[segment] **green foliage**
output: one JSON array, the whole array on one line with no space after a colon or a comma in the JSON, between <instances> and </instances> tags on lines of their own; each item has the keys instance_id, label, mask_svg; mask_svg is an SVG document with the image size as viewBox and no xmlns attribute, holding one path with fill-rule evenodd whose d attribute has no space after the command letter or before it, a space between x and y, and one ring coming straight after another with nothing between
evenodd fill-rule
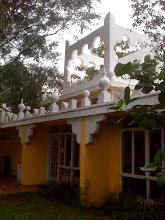
<instances>
[{"instance_id":1,"label":"green foliage","mask_svg":"<svg viewBox=\"0 0 165 220\"><path fill-rule=\"evenodd\" d=\"M1 75L0 82L0 93L1 91L0 101L1 105L13 111L11 112L17 113L18 111L18 105L22 97L24 101L24 104L29 105L32 109L34 108L38 108L41 99L42 91L42 87L45 85L49 86L53 83L60 88L62 85L62 78L57 72L56 76L54 73L57 71L55 68L49 69L49 73L45 73L41 67L41 69L36 66L34 66L28 69L23 63L18 62L14 64L14 68L9 68L6 72ZM58 81L56 78L58 75ZM49 79L52 78L52 80Z\"/></svg>"},{"instance_id":2,"label":"green foliage","mask_svg":"<svg viewBox=\"0 0 165 220\"><path fill-rule=\"evenodd\" d=\"M154 162L151 162L146 166L139 168L143 171L152 172L153 170L156 174L156 182L157 182L159 186L161 186L165 184L165 167L163 166L162 165L163 159L164 161L165 156L162 150L159 149L155 154L154 157Z\"/></svg>"},{"instance_id":3,"label":"green foliage","mask_svg":"<svg viewBox=\"0 0 165 220\"><path fill-rule=\"evenodd\" d=\"M4 213L0 213L0 219L3 220L18 220L17 216L9 210Z\"/></svg>"},{"instance_id":4,"label":"green foliage","mask_svg":"<svg viewBox=\"0 0 165 220\"><path fill-rule=\"evenodd\" d=\"M132 17L134 21L133 23L133 27L141 30L150 37L150 39L154 42L153 47L153 49L155 53L155 58L163 62L164 62L165 58L165 53L163 52L164 44L164 39L163 35L164 31L164 16L165 12L164 1L162 0L150 0L152 1L144 0L131 0L132 13Z\"/></svg>"},{"instance_id":5,"label":"green foliage","mask_svg":"<svg viewBox=\"0 0 165 220\"><path fill-rule=\"evenodd\" d=\"M125 37L127 39L122 39L121 42L117 42L115 46L114 47L115 52L116 50L116 55L118 56L118 60L119 59L136 51L139 49L137 45L134 47L129 46L128 41L129 40Z\"/></svg>"},{"instance_id":6,"label":"green foliage","mask_svg":"<svg viewBox=\"0 0 165 220\"><path fill-rule=\"evenodd\" d=\"M141 219L145 220L152 219L160 219L158 218L157 217L157 212L161 211L162 207L161 205L161 207L153 201L152 200L148 200L148 201L141 197L131 193L125 193L116 191L112 191L108 189L105 192L105 197L100 209L106 216L110 216L112 218L110 219L119 220L132 219L130 220L137 219Z\"/></svg>"},{"instance_id":7,"label":"green foliage","mask_svg":"<svg viewBox=\"0 0 165 220\"><path fill-rule=\"evenodd\" d=\"M0 31L0 72L1 88L3 92L2 102L10 106L11 101L13 103L15 98L17 103L17 97L22 96L22 94L17 94L12 100L8 101L9 96L7 95L4 99L7 89L11 91L10 100L12 97L12 90L11 92L12 83L7 83L6 80L15 81L16 76L13 72L17 73L18 80L21 84L21 92L27 83L30 91L39 89L33 93L42 93L40 87L44 86L55 87L61 86L62 80L58 70L58 63L59 55L57 46L64 33L70 29L73 25L79 30L83 22L83 28L87 28L90 22L99 17L94 11L94 4L101 1L99 0L93 1L83 0L79 1L75 0L60 0L56 1L46 0L39 0L35 1L31 0L23 0L25 1L17 0L2 0L0 3L0 29L5 29L5 31ZM18 66L21 64L26 69L26 80L23 81L23 77L18 75L20 72ZM36 102L32 94L32 100L34 103L38 103L38 101ZM4 83L6 91L2 88ZM29 103L25 96L25 102ZM16 93L20 93L19 88ZM36 83L42 83L38 86ZM23 92L27 94L27 90ZM5 79L4 75L8 76ZM14 108L14 112L16 112L15 107ZM29 85L31 81L32 85ZM36 108L37 104L34 104ZM13 22L11 23L10 18ZM29 82L25 81L30 80ZM34 86L35 83L36 89Z\"/></svg>"},{"instance_id":8,"label":"green foliage","mask_svg":"<svg viewBox=\"0 0 165 220\"><path fill-rule=\"evenodd\" d=\"M0 32L4 32L8 29L9 31L9 27L12 25L13 21L11 17L9 8L5 7L2 2L1 0L0 1Z\"/></svg>"},{"instance_id":9,"label":"green foliage","mask_svg":"<svg viewBox=\"0 0 165 220\"><path fill-rule=\"evenodd\" d=\"M76 70L80 71L84 71L85 72L85 76L84 79L86 79L88 81L92 80L92 79L94 76L95 75L99 73L99 70L95 70L94 66L92 66L88 68L84 67L81 65L79 66L78 67L77 65ZM93 48L91 51L92 55L98 56L99 57L104 58L104 54L106 49L104 45L105 44L100 44L97 48ZM73 79L76 79L75 73L73 76L72 74ZM79 83L80 82L78 78L77 83Z\"/></svg>"},{"instance_id":10,"label":"green foliage","mask_svg":"<svg viewBox=\"0 0 165 220\"><path fill-rule=\"evenodd\" d=\"M91 51L92 54L102 58L104 58L104 55L106 48L104 45L105 44L100 44L97 48L93 48Z\"/></svg>"},{"instance_id":11,"label":"green foliage","mask_svg":"<svg viewBox=\"0 0 165 220\"><path fill-rule=\"evenodd\" d=\"M90 181L87 179L84 183L83 187L81 187L80 192L80 198L81 206L86 208L86 206L87 208L89 204L88 199L88 193L90 185Z\"/></svg>"},{"instance_id":12,"label":"green foliage","mask_svg":"<svg viewBox=\"0 0 165 220\"><path fill-rule=\"evenodd\" d=\"M156 72L156 69L157 63L155 59L151 59L149 55L148 54L145 58L144 63L141 64L136 60L131 63L131 62L124 64L118 63L115 68L115 72L116 76L121 77L122 77L126 74L128 74L130 79L134 79L137 80L137 85L135 86L135 90L141 89L141 92L147 94L154 90L157 91L161 91L158 95L158 99L161 105L165 105L165 76L164 67L162 67L160 73ZM130 109L126 111L129 112L133 118L130 124L137 123L139 127L145 127L150 130L157 127L161 126L165 127L165 118L163 113L158 113L158 111L154 110L152 106L139 105L137 106L135 105ZM112 110L123 110L122 106L123 106L124 103L126 106L130 103L136 100L136 98L132 99L131 100L130 93L130 88L126 86L124 97L124 102L123 100L119 101L116 105L110 108ZM118 103L122 103L123 104L119 107Z\"/></svg>"},{"instance_id":13,"label":"green foliage","mask_svg":"<svg viewBox=\"0 0 165 220\"><path fill-rule=\"evenodd\" d=\"M80 188L79 184L75 183L65 182L63 183L48 183L41 186L40 186L39 190L39 194L43 196L44 197L51 199L49 200L54 200L63 202L65 204L73 206L79 206L80 204Z\"/></svg>"},{"instance_id":14,"label":"green foliage","mask_svg":"<svg viewBox=\"0 0 165 220\"><path fill-rule=\"evenodd\" d=\"M5 195L0 195L0 219L3 220L58 220L93 220L107 220L107 218L103 216L96 216L90 209L84 210L86 209L81 209L78 207L72 207L69 205L64 205L62 202L52 201L39 195L38 193L30 192L25 192L23 193L17 193Z\"/></svg>"}]
</instances>

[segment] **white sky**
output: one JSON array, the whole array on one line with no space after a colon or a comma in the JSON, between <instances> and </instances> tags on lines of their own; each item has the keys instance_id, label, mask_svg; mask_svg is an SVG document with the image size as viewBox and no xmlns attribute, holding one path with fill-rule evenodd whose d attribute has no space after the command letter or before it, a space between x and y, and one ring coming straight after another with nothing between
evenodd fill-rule
<instances>
[{"instance_id":1,"label":"white sky","mask_svg":"<svg viewBox=\"0 0 165 220\"><path fill-rule=\"evenodd\" d=\"M131 24L130 16L131 18L131 10L130 1L128 0L101 0L101 3L99 9L98 7L98 12L106 15L109 11L115 16L116 22L118 24L125 27L131 27L130 22Z\"/></svg>"}]
</instances>

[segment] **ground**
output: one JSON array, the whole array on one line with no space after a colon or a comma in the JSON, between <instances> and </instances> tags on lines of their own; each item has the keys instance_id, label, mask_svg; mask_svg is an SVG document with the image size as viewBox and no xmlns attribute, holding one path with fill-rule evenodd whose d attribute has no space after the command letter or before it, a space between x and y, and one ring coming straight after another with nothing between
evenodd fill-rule
<instances>
[{"instance_id":1,"label":"ground","mask_svg":"<svg viewBox=\"0 0 165 220\"><path fill-rule=\"evenodd\" d=\"M57 202L51 201L45 198L41 197L38 193L34 192L22 192L20 193L8 194L0 196L0 219L3 220L106 220L110 218L108 218L100 216L95 216L95 215L91 210L89 213L89 210L81 209L77 207L70 207Z\"/></svg>"}]
</instances>

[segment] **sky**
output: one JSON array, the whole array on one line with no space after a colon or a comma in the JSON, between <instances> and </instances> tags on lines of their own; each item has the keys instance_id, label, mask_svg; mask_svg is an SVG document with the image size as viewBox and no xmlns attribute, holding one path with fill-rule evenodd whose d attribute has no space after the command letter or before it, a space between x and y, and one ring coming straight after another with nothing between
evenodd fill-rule
<instances>
[{"instance_id":1,"label":"sky","mask_svg":"<svg viewBox=\"0 0 165 220\"><path fill-rule=\"evenodd\" d=\"M101 0L101 3L99 7L98 5L98 13L102 15L103 15L104 18L106 14L110 11L115 17L116 23L122 26L127 27L131 27L131 10L130 1L128 0Z\"/></svg>"}]
</instances>

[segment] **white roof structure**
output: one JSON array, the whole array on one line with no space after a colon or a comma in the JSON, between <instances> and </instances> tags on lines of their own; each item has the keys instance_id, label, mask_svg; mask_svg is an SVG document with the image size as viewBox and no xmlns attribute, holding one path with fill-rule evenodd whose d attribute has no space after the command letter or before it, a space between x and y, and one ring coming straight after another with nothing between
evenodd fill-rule
<instances>
[{"instance_id":1,"label":"white roof structure","mask_svg":"<svg viewBox=\"0 0 165 220\"><path fill-rule=\"evenodd\" d=\"M115 110L107 110L107 108L113 106L117 101L112 91L108 91L110 87L114 87L118 88L118 94L119 98L122 98L124 93L124 89L129 83L127 79L117 78L114 74L114 69L117 63L126 63L136 59L142 61L143 63L145 55L150 53L151 48L144 46L148 39L146 36L133 31L131 31L116 24L112 14L108 13L104 21L104 25L84 38L69 46L69 42L66 42L65 64L64 77L64 83L63 94L59 98L56 94L52 94L51 98L45 101L45 95L42 96L42 106L48 103L50 105L47 111L45 107L41 107L38 109L33 109L33 113L30 112L30 107L24 105L22 100L18 107L20 113L16 114L0 109L0 128L17 127L20 132L20 136L24 125L29 126L29 133L34 125L38 123L54 121L63 119L67 120L69 124L72 124L71 119L79 119L84 116L91 117L95 117L96 115L95 121L97 121L99 115L112 112ZM82 81L79 85L71 84L71 67L72 63L77 57L82 60L82 66L88 67L89 62L94 63L95 68L99 70L99 74L95 75L91 81L82 80ZM127 36L130 46L134 46L137 41L141 44L141 49L120 59L117 58L114 48L117 42L121 42L123 36ZM158 97L158 93L146 95L139 93L139 91L133 91L132 96L138 96L138 99L132 104L126 108L131 108L133 104L141 104L154 105L159 104ZM103 58L90 55L84 53L84 48L92 49L95 45L96 39L100 38L100 42L104 43L106 50ZM94 91L100 91L96 95L97 102L91 104L90 92ZM106 72L105 76L104 70L99 68L103 64ZM79 105L77 100L73 98L79 95ZM27 132L27 141L29 141L28 137L29 137ZM67 102L63 101L68 98ZM134 83L132 81L132 89ZM60 104L58 104L58 100L60 100Z\"/></svg>"}]
</instances>

